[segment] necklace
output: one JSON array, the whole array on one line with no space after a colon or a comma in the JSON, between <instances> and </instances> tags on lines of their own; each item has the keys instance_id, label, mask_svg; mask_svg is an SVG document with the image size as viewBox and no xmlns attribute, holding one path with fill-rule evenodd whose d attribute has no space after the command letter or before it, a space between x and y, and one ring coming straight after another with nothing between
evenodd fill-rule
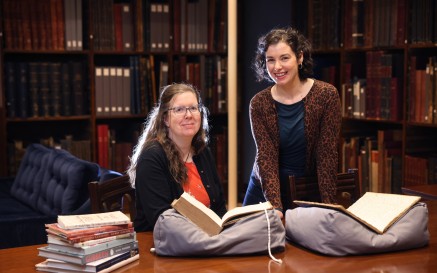
<instances>
[{"instance_id":1,"label":"necklace","mask_svg":"<svg viewBox=\"0 0 437 273\"><path fill-rule=\"evenodd\" d=\"M185 158L185 163L186 163L189 157L190 153L190 151L187 155L186 160Z\"/></svg>"}]
</instances>

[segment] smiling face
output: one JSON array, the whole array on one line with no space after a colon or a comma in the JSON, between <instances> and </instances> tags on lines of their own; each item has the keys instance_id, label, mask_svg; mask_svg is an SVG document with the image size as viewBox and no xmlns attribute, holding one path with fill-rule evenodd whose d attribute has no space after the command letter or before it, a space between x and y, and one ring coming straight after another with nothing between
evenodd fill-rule
<instances>
[{"instance_id":1,"label":"smiling face","mask_svg":"<svg viewBox=\"0 0 437 273\"><path fill-rule=\"evenodd\" d=\"M174 110L169 110L167 115L165 119L165 123L168 128L169 136L175 143L179 143L181 141L186 140L190 142L199 130L201 125L201 113L198 111L194 111L186 110L179 114ZM193 92L187 91L174 96L170 103L170 109L174 109L180 107L189 108L187 107L198 106L198 102L196 96Z\"/></svg>"},{"instance_id":2,"label":"smiling face","mask_svg":"<svg viewBox=\"0 0 437 273\"><path fill-rule=\"evenodd\" d=\"M303 60L303 54L298 60L295 54L292 50L290 46L284 42L279 42L279 43L271 45L268 48L265 55L266 57L266 68L268 73L271 78L277 85L282 86L292 84L297 81L299 81L298 70L299 65Z\"/></svg>"}]
</instances>

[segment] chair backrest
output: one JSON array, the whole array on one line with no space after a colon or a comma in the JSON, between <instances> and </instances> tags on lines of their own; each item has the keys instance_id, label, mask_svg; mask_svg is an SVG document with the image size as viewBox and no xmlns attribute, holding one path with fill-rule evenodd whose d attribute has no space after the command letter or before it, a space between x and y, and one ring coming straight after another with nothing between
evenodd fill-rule
<instances>
[{"instance_id":1,"label":"chair backrest","mask_svg":"<svg viewBox=\"0 0 437 273\"><path fill-rule=\"evenodd\" d=\"M135 202L135 192L130 183L128 174L104 181L99 182L95 181L88 184L92 213L99 213L119 210L129 215L132 222L136 215Z\"/></svg>"},{"instance_id":2,"label":"chair backrest","mask_svg":"<svg viewBox=\"0 0 437 273\"><path fill-rule=\"evenodd\" d=\"M360 198L361 194L359 184L358 173L358 169L349 169L347 173L337 173L337 202L347 208L353 203ZM301 177L297 178L293 176L289 176L290 190L291 200L302 200L316 202L321 202L321 198L318 184L317 177Z\"/></svg>"}]
</instances>

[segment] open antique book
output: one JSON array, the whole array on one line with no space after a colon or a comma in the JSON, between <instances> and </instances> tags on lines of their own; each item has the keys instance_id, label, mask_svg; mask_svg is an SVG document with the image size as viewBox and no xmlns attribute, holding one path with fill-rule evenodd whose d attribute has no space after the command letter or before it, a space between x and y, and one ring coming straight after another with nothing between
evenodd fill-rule
<instances>
[{"instance_id":1,"label":"open antique book","mask_svg":"<svg viewBox=\"0 0 437 273\"><path fill-rule=\"evenodd\" d=\"M240 207L237 207L230 210L221 218L212 210L189 194L184 192L179 199L174 200L171 205L177 211L189 219L207 233L211 236L219 234L225 226L232 224L244 217L257 212L263 211L266 209L273 209L273 206L268 202Z\"/></svg>"},{"instance_id":2,"label":"open antique book","mask_svg":"<svg viewBox=\"0 0 437 273\"><path fill-rule=\"evenodd\" d=\"M353 218L380 234L384 233L388 228L400 218L415 204L420 200L420 196L414 196L382 193L366 192L365 194L347 209L346 209L341 205L321 203L305 201L295 201L293 202L302 207L308 207L312 206L338 210Z\"/></svg>"}]
</instances>

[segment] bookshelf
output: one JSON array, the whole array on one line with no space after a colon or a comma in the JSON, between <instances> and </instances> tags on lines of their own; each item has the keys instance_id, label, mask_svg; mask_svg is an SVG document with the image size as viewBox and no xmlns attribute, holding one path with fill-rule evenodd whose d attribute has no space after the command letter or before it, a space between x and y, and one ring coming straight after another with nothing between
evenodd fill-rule
<instances>
[{"instance_id":1,"label":"bookshelf","mask_svg":"<svg viewBox=\"0 0 437 273\"><path fill-rule=\"evenodd\" d=\"M228 65L227 31L227 1L189 0L52 0L35 1L20 0L4 0L0 8L0 29L2 40L0 44L0 151L0 176L14 176L24 150L29 143L38 142L66 149L81 158L99 163L103 167L121 171L125 170L129 156L140 132L148 112L155 104L159 95L160 86L181 81L192 83L200 90L204 102L210 111L212 129L210 146L214 152L224 183L228 180L228 153L227 149L228 129L227 93L228 87L227 71Z\"/></svg>"},{"instance_id":2,"label":"bookshelf","mask_svg":"<svg viewBox=\"0 0 437 273\"><path fill-rule=\"evenodd\" d=\"M316 67L314 77L334 84L341 94L343 117L339 171L355 168L360 169L360 180L363 193L369 191L401 193L401 187L406 186L437 183L436 151L437 121L436 51L437 47L437 3L433 0L398 0L388 1L366 0L359 1L347 0L309 0L292 2L292 24L309 37L313 44Z\"/></svg>"}]
</instances>

